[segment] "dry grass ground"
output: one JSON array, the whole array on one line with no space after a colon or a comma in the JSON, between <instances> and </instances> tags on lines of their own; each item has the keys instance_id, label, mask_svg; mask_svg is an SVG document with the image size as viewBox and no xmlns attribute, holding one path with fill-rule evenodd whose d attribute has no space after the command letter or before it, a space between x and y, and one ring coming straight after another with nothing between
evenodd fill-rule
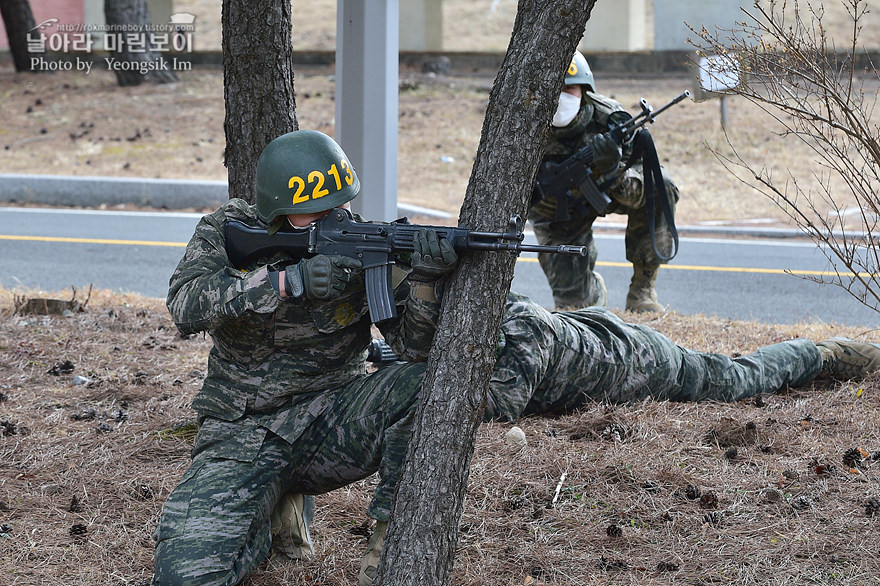
<instances>
[{"instance_id":1,"label":"dry grass ground","mask_svg":"<svg viewBox=\"0 0 880 586\"><path fill-rule=\"evenodd\" d=\"M199 70L182 74L180 84L119 88L108 71L58 73L50 75L22 75L0 70L0 104L5 120L0 132L4 172L225 180L224 153L222 74L219 70ZM399 103L399 132L398 191L400 201L458 214L477 149L492 78L490 74L482 76L430 76L406 70L401 75ZM681 226L717 221L733 224L769 220L783 226L787 217L770 199L748 187L722 167L711 150L731 153L719 120L718 101L697 103L687 100L659 118L651 129L663 162L680 187L682 198L677 210L677 221ZM780 180L790 173L808 185L814 183L815 157L804 145L782 140L769 118L747 102L731 98L729 136L744 158L759 168L767 166ZM334 134L332 70L310 70L297 73L297 113L300 126ZM609 76L598 80L599 89L633 109L641 96L657 107L692 86L687 75L656 77ZM830 186L846 206L846 187L833 179ZM608 220L620 222L620 217L609 216Z\"/></svg>"},{"instance_id":2,"label":"dry grass ground","mask_svg":"<svg viewBox=\"0 0 880 586\"><path fill-rule=\"evenodd\" d=\"M15 75L10 66L0 71L0 108L5 116L0 132L5 172L225 180L222 73L215 69L181 73L179 84L118 88L113 75L98 64L90 74L74 72L45 75ZM401 72L399 103L399 200L458 214L480 137L484 113L494 75L492 71L466 76L430 76L406 69ZM687 100L663 116L651 129L663 163L681 188L682 199L677 212L679 225L718 221L733 224L766 221L785 226L788 218L771 200L748 187L722 167L712 152L732 153L721 126L718 101L696 103ZM780 138L778 126L757 108L737 98L730 98L728 135L744 158L758 169L766 167L782 185L790 174L804 186L817 185L815 157L805 146ZM444 2L444 46L452 50L503 50L509 37L515 9L514 0L448 0ZM693 85L690 75L636 76L612 74L597 76L598 89L634 111L642 96L656 108ZM296 72L297 112L300 126L334 134L333 69L304 69ZM297 48L330 50L334 48L335 0L294 3L295 22L293 39ZM204 0L187 0L174 5L197 15L196 49L219 48L219 3ZM848 33L843 2L830 2L825 6L832 36L842 40ZM880 27L870 25L877 16L869 12L860 38L867 47L880 47ZM830 187L844 207L851 203L841 182L832 177ZM871 96L877 90L876 79L866 87Z\"/></svg>"},{"instance_id":3,"label":"dry grass ground","mask_svg":"<svg viewBox=\"0 0 880 586\"><path fill-rule=\"evenodd\" d=\"M560 418L532 417L520 422L529 444L514 448L503 439L511 424L484 424L479 430L452 584L471 586L625 584L877 584L880 530L880 379L850 383L824 383L736 404L647 402L621 407L594 405ZM0 583L8 585L148 585L153 553L151 535L163 502L188 465L189 436L177 428L194 417L188 406L203 379L209 339L178 336L161 300L95 291L83 312L64 317L14 313L14 293L0 289L0 555ZM370 479L320 497L313 531L317 554L313 562L268 562L246 583L255 586L353 584L365 542L363 522L374 481ZM748 352L762 345L798 336L820 339L833 334L860 335L859 329L807 324L786 327L668 314L658 318L623 317L651 325L690 347L727 353ZM69 299L67 291L48 296Z\"/></svg>"}]
</instances>

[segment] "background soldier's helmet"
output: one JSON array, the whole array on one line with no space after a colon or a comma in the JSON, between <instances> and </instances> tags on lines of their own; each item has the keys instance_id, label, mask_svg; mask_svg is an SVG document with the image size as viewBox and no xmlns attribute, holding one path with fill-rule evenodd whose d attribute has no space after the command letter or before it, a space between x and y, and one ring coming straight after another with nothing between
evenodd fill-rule
<instances>
[{"instance_id":1,"label":"background soldier's helmet","mask_svg":"<svg viewBox=\"0 0 880 586\"><path fill-rule=\"evenodd\" d=\"M568 68L564 82L565 85L586 85L591 92L596 92L593 74L583 54L578 51L576 51Z\"/></svg>"},{"instance_id":2,"label":"background soldier's helmet","mask_svg":"<svg viewBox=\"0 0 880 586\"><path fill-rule=\"evenodd\" d=\"M285 134L275 139L265 147L258 162L256 173L256 202L257 216L268 225L276 218L292 214L310 214L337 207L355 198L360 191L360 183L350 162L340 146L330 137L320 132L311 130L300 130Z\"/></svg>"}]
</instances>

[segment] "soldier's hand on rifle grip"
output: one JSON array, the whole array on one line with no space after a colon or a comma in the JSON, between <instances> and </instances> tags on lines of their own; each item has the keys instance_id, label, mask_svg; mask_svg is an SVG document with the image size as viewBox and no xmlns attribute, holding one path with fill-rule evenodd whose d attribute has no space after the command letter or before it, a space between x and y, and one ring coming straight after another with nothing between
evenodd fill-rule
<instances>
[{"instance_id":1,"label":"soldier's hand on rifle grip","mask_svg":"<svg viewBox=\"0 0 880 586\"><path fill-rule=\"evenodd\" d=\"M597 135L591 139L590 143L594 156L593 166L596 172L601 175L614 171L618 166L621 160L622 154L621 150L619 146L612 137L610 133L605 133Z\"/></svg>"},{"instance_id":2,"label":"soldier's hand on rifle grip","mask_svg":"<svg viewBox=\"0 0 880 586\"><path fill-rule=\"evenodd\" d=\"M410 262L412 272L409 277L412 281L433 282L452 271L457 263L458 258L450 242L444 238L438 238L436 231L429 229L420 229L413 238L413 252Z\"/></svg>"},{"instance_id":3,"label":"soldier's hand on rifle grip","mask_svg":"<svg viewBox=\"0 0 880 586\"><path fill-rule=\"evenodd\" d=\"M329 300L338 297L346 288L353 277L361 272L362 264L359 260L348 257L336 255L319 255L312 258L305 259L294 265L288 266L285 270L285 287L287 294L293 297L304 297L308 299Z\"/></svg>"}]
</instances>

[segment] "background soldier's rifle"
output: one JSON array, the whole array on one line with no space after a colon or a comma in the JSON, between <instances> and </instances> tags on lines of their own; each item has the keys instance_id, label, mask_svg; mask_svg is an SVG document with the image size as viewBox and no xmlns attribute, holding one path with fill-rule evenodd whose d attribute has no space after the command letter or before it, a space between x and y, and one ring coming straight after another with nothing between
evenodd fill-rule
<instances>
[{"instance_id":1,"label":"background soldier's rifle","mask_svg":"<svg viewBox=\"0 0 880 586\"><path fill-rule=\"evenodd\" d=\"M269 234L266 228L249 226L237 220L228 220L224 226L227 256L234 266L243 267L253 260L282 252L289 254L294 260L321 255L340 255L358 259L362 262L365 275L367 299L372 322L378 322L396 316L391 277L391 266L398 254L412 252L414 248L413 241L419 230L425 228L435 230L439 238L446 238L456 251L475 250L554 253L584 256L588 253L584 246L548 246L524 244L523 223L519 217L512 217L507 232L481 232L458 227L414 225L404 218L389 223L355 221L350 211L343 209L333 209L329 214L305 228Z\"/></svg>"}]
</instances>

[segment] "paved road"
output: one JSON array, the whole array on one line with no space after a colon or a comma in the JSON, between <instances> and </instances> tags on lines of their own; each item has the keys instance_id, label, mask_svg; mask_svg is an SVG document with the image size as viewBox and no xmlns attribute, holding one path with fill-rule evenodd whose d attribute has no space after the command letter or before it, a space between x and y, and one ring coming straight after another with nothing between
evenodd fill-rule
<instances>
[{"instance_id":1,"label":"paved road","mask_svg":"<svg viewBox=\"0 0 880 586\"><path fill-rule=\"evenodd\" d=\"M811 242L773 239L768 240L715 239L711 238L682 238L679 253L670 264L662 268L656 286L660 302L684 314L704 314L739 320L756 320L771 323L796 323L802 321L818 321L875 327L880 323L880 314L866 307L839 287L819 284L809 279L827 275L831 267L821 251ZM623 308L632 270L625 258L623 236L600 234L596 236L599 255L597 268L606 280L610 308ZM552 303L549 285L539 279L531 296L543 303ZM512 289L521 290L527 280L531 281L530 271L520 270L525 263L520 261Z\"/></svg>"},{"instance_id":2,"label":"paved road","mask_svg":"<svg viewBox=\"0 0 880 586\"><path fill-rule=\"evenodd\" d=\"M134 292L154 297L164 297L170 276L200 215L196 214L123 212L0 207L0 285L7 288L23 287L55 291L75 286L82 290L92 284L99 288ZM813 243L788 240L736 240L701 238L682 238L680 253L669 266L662 270L657 287L661 302L685 314L701 313L735 319L752 319L777 323L795 323L806 319L872 327L880 326L880 314L865 307L840 288L819 284L782 272L787 269L801 275L819 275L831 267ZM631 270L624 257L622 236L598 233L599 266L609 290L609 305L613 308L623 307ZM517 265L513 288L548 306L553 304L549 288L534 255L523 255Z\"/></svg>"}]
</instances>

